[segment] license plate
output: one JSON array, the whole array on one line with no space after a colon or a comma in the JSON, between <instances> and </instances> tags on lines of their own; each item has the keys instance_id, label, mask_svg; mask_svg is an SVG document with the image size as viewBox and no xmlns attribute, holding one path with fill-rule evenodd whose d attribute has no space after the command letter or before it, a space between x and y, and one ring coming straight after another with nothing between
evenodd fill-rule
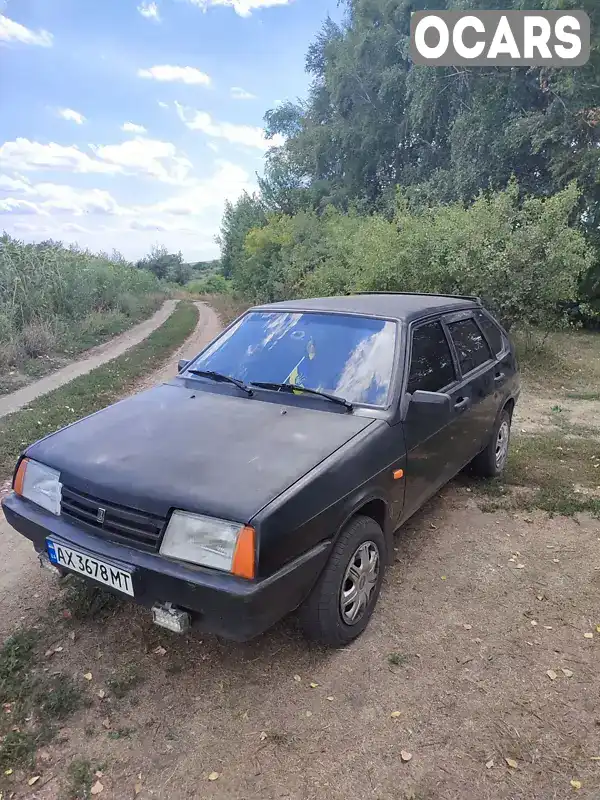
<instances>
[{"instance_id":1,"label":"license plate","mask_svg":"<svg viewBox=\"0 0 600 800\"><path fill-rule=\"evenodd\" d=\"M68 569L133 597L134 595L131 573L120 569L98 559L48 539L46 540L48 556L51 562L57 565Z\"/></svg>"}]
</instances>

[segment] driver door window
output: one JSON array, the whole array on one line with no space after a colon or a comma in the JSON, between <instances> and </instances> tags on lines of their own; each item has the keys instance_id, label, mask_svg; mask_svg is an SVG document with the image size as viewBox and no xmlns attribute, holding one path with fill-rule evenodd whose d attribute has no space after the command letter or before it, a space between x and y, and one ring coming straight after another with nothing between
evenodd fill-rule
<instances>
[{"instance_id":1,"label":"driver door window","mask_svg":"<svg viewBox=\"0 0 600 800\"><path fill-rule=\"evenodd\" d=\"M440 322L436 321L419 326L413 334L411 361L407 390L411 394L418 390L433 392L438 392L453 383L456 379L455 370L450 348L444 331Z\"/></svg>"}]
</instances>

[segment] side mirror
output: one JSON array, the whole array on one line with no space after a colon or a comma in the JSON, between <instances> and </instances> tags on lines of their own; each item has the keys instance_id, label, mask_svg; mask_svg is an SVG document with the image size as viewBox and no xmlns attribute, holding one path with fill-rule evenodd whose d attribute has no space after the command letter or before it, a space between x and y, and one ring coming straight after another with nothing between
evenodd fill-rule
<instances>
[{"instance_id":1,"label":"side mirror","mask_svg":"<svg viewBox=\"0 0 600 800\"><path fill-rule=\"evenodd\" d=\"M443 406L450 407L450 401L451 399L449 395L444 393L433 392L417 390L411 396L411 403L422 405Z\"/></svg>"},{"instance_id":2,"label":"side mirror","mask_svg":"<svg viewBox=\"0 0 600 800\"><path fill-rule=\"evenodd\" d=\"M183 359L178 362L178 373L182 373L187 367L191 362L188 360Z\"/></svg>"},{"instance_id":3,"label":"side mirror","mask_svg":"<svg viewBox=\"0 0 600 800\"><path fill-rule=\"evenodd\" d=\"M429 409L429 413L436 413L449 414L451 409L451 400L450 395L444 393L432 392L418 390L411 394L404 394L401 406L401 420L405 421L410 412L410 408L418 406L424 407L424 410Z\"/></svg>"}]
</instances>

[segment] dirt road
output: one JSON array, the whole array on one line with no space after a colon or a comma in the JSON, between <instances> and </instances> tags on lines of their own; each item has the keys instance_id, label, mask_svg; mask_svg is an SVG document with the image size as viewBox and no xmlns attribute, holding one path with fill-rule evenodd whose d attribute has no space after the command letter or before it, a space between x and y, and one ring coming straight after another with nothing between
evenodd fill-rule
<instances>
[{"instance_id":1,"label":"dirt road","mask_svg":"<svg viewBox=\"0 0 600 800\"><path fill-rule=\"evenodd\" d=\"M291 619L251 643L233 644L208 635L174 636L153 626L147 611L127 604L110 617L77 622L63 620L59 606L54 627L52 668L71 674L89 699L89 706L73 716L54 743L42 749L35 767L40 783L28 790L25 773L11 784L17 798L64 799L67 766L77 757L101 770L102 798L109 800L259 800L546 800L574 796L596 800L600 795L600 748L598 649L599 645L600 523L587 517L549 519L545 513L481 512L471 484L462 478L446 488L403 528L378 607L367 632L348 649L330 652L304 642ZM52 581L33 566L31 553L5 556L0 561L9 568L13 587L0 598L2 633L9 633L20 615L30 620L60 594ZM177 359L193 353L216 331L216 319L204 308L196 335L149 384L172 375Z\"/></svg>"},{"instance_id":2,"label":"dirt road","mask_svg":"<svg viewBox=\"0 0 600 800\"><path fill-rule=\"evenodd\" d=\"M171 314L177 304L178 300L167 300L153 316L113 339L88 351L86 357L70 364L65 367L10 394L0 397L0 418L18 410L40 396L48 393L69 382L78 376L86 374L105 363L119 356L148 337L153 331L162 325Z\"/></svg>"}]
</instances>

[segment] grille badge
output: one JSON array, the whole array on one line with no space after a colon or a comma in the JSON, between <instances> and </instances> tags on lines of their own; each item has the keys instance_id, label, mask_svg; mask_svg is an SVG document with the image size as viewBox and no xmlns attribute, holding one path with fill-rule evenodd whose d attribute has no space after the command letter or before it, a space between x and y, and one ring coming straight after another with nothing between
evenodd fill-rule
<instances>
[{"instance_id":1,"label":"grille badge","mask_svg":"<svg viewBox=\"0 0 600 800\"><path fill-rule=\"evenodd\" d=\"M103 525L105 519L106 509L99 507L97 513L97 522L101 525Z\"/></svg>"}]
</instances>

